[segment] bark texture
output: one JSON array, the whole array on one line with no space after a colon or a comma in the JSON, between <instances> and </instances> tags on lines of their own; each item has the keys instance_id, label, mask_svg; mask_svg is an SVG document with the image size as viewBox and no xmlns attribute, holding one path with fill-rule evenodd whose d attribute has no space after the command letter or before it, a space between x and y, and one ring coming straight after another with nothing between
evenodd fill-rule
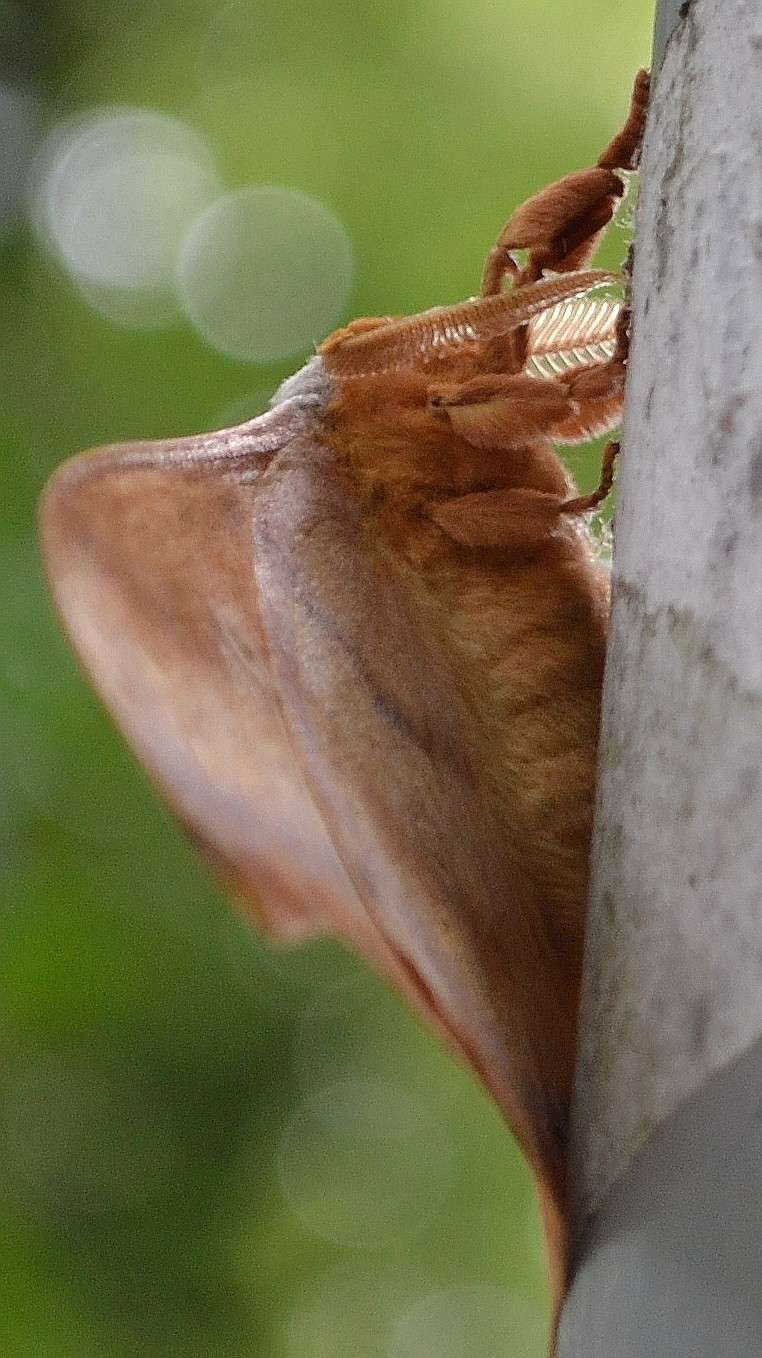
<instances>
[{"instance_id":1,"label":"bark texture","mask_svg":"<svg viewBox=\"0 0 762 1358\"><path fill-rule=\"evenodd\" d=\"M762 11L757 0L694 0L682 7L655 83L642 166L634 278L634 323L615 547L613 616L606 675L592 902L577 1084L572 1172L575 1224L579 1234L655 1129L714 1074L762 1035Z\"/></svg>"}]
</instances>

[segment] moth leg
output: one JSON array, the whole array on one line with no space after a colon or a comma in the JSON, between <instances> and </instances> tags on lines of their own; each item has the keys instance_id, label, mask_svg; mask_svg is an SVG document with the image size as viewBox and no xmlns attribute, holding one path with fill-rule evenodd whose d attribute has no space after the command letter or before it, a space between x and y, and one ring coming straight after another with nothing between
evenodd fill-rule
<instances>
[{"instance_id":1,"label":"moth leg","mask_svg":"<svg viewBox=\"0 0 762 1358\"><path fill-rule=\"evenodd\" d=\"M594 508L608 496L612 487L615 462L620 444L611 441L605 450L599 487L591 494L567 500L558 495L528 488L504 488L467 494L429 503L424 511L445 533L461 546L474 549L490 549L520 556L540 548L557 527L559 516L584 513Z\"/></svg>"},{"instance_id":2,"label":"moth leg","mask_svg":"<svg viewBox=\"0 0 762 1358\"><path fill-rule=\"evenodd\" d=\"M563 502L559 508L559 512L565 514L582 514L595 508L607 498L613 486L614 470L616 460L620 452L621 446L618 441L609 441L605 448L602 462L600 479L598 487L590 494L573 498Z\"/></svg>"},{"instance_id":3,"label":"moth leg","mask_svg":"<svg viewBox=\"0 0 762 1358\"><path fill-rule=\"evenodd\" d=\"M563 501L561 496L528 488L487 490L428 503L424 511L451 539L466 548L496 550L509 555L524 556L540 548L557 527Z\"/></svg>"},{"instance_id":4,"label":"moth leg","mask_svg":"<svg viewBox=\"0 0 762 1358\"><path fill-rule=\"evenodd\" d=\"M642 68L636 75L627 119L622 129L612 140L598 159L598 166L632 171L638 168L650 93L650 73Z\"/></svg>"},{"instance_id":5,"label":"moth leg","mask_svg":"<svg viewBox=\"0 0 762 1358\"><path fill-rule=\"evenodd\" d=\"M624 183L618 174L608 168L595 167L569 175L536 194L515 211L503 229L497 243L488 256L482 280L481 292L484 296L499 293L506 273L510 272L515 288L539 279L545 270L564 272L580 268L592 257L604 229L609 223L624 192ZM524 269L507 271L505 260L517 249L530 251Z\"/></svg>"},{"instance_id":6,"label":"moth leg","mask_svg":"<svg viewBox=\"0 0 762 1358\"><path fill-rule=\"evenodd\" d=\"M427 393L429 408L448 420L455 433L473 446L506 451L521 448L541 437L554 438L556 429L580 418L580 404L570 385L558 379L535 378L525 373L513 374L491 373L477 376L463 382L431 385Z\"/></svg>"},{"instance_id":7,"label":"moth leg","mask_svg":"<svg viewBox=\"0 0 762 1358\"><path fill-rule=\"evenodd\" d=\"M640 70L635 80L628 117L622 129L606 148L594 167L567 175L530 198L512 214L487 258L482 281L482 296L500 292L504 277L510 277L516 287L539 278L545 270L564 272L584 267L595 252L601 235L613 216L626 187L619 172L637 169L647 110L650 78L648 72ZM529 251L529 257L523 269L519 267L511 252L519 249Z\"/></svg>"}]
</instances>

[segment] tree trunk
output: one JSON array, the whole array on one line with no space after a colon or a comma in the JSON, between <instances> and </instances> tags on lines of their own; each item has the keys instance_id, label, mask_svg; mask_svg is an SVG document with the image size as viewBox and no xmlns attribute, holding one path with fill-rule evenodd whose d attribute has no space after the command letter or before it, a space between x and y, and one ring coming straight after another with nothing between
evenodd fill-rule
<instances>
[{"instance_id":1,"label":"tree trunk","mask_svg":"<svg viewBox=\"0 0 762 1358\"><path fill-rule=\"evenodd\" d=\"M559 1336L561 1358L713 1358L762 1353L762 752L762 11L757 0L692 0L679 6L666 1L657 19L657 46L666 49L655 79L642 167L633 288L633 333L616 533L613 612L605 687L596 837L571 1170L578 1267Z\"/></svg>"}]
</instances>

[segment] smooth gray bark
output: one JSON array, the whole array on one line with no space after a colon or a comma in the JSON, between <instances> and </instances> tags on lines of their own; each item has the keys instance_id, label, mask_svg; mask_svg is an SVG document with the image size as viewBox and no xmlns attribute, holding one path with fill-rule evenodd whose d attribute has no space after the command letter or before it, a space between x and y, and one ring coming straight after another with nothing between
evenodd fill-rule
<instances>
[{"instance_id":1,"label":"smooth gray bark","mask_svg":"<svg viewBox=\"0 0 762 1358\"><path fill-rule=\"evenodd\" d=\"M713 1078L666 1121L637 1156L588 1228L581 1261L564 1311L557 1358L757 1358L762 1351L762 1289L760 1247L762 1235L762 1041Z\"/></svg>"},{"instance_id":2,"label":"smooth gray bark","mask_svg":"<svg viewBox=\"0 0 762 1358\"><path fill-rule=\"evenodd\" d=\"M633 1219L647 1219L653 1194L708 1193L708 1164L686 1151L683 1181L658 1176L650 1138L680 1136L676 1113L691 1097L708 1123L712 1076L752 1049L762 1034L762 9L757 0L690 0L657 29L667 41L654 87L642 165L633 294L633 335L616 526L613 617L606 676L593 882L574 1122L571 1180L582 1267L567 1308L560 1352L588 1357L579 1336L580 1307L590 1306L589 1271L600 1258L601 1229L608 1243L609 1296L604 1287L596 1304L611 1311L608 1334L590 1354L748 1352L694 1336L693 1348L634 1340L623 1333L620 1274L641 1297L632 1314L636 1326L675 1282L648 1247L635 1268L626 1246ZM761 1145L748 1136L745 1179L754 1195ZM626 1230L615 1208L627 1192L635 1193Z\"/></svg>"}]
</instances>

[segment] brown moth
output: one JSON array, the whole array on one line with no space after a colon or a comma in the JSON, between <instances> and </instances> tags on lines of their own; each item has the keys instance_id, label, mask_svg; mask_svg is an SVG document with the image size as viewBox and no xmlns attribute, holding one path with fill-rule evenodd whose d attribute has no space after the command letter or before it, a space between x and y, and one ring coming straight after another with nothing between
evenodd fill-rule
<instances>
[{"instance_id":1,"label":"brown moth","mask_svg":"<svg viewBox=\"0 0 762 1358\"><path fill-rule=\"evenodd\" d=\"M586 267L624 191L621 172L636 168L649 90L647 73L639 73L627 123L593 168L572 174L533 197L513 214L487 260L481 298L409 318L360 320L328 338L317 357L277 392L271 412L233 429L182 439L114 447L77 457L55 473L44 496L41 527L47 568L63 623L100 695L175 811L270 937L289 942L327 931L341 936L399 987L475 1069L504 1112L536 1174L544 1213L556 1304L565 1292L568 1266L565 1167L608 603L608 576L597 561L583 514L607 494L615 445L610 445L599 492L580 498L553 447L609 430L620 420L626 360L626 311L595 293L611 276Z\"/></svg>"}]
</instances>

